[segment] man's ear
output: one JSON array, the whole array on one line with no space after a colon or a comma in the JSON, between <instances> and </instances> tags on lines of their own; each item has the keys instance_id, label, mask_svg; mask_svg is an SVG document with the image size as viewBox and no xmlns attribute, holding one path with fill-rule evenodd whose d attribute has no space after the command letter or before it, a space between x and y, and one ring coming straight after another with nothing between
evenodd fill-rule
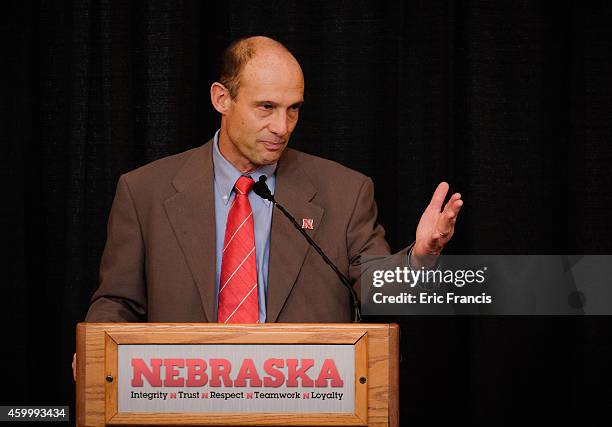
<instances>
[{"instance_id":1,"label":"man's ear","mask_svg":"<svg viewBox=\"0 0 612 427\"><path fill-rule=\"evenodd\" d=\"M230 105L231 99L229 92L225 86L218 82L214 82L211 86L210 92L211 96L211 102L214 108L221 114L226 114L229 109Z\"/></svg>"}]
</instances>

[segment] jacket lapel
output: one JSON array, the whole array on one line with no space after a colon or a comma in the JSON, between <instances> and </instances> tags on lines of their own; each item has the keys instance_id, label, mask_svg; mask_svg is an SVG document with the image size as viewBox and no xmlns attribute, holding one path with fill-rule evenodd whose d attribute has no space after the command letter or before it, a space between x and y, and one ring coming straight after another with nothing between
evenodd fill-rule
<instances>
[{"instance_id":1,"label":"jacket lapel","mask_svg":"<svg viewBox=\"0 0 612 427\"><path fill-rule=\"evenodd\" d=\"M267 322L275 322L279 315L296 281L310 247L307 241L283 214L276 208L272 217L267 294ZM276 173L275 198L282 205L301 223L303 218L313 219L314 230L305 230L314 238L324 213L324 209L312 202L317 190L302 170L293 150L288 149L279 162Z\"/></svg>"},{"instance_id":2,"label":"jacket lapel","mask_svg":"<svg viewBox=\"0 0 612 427\"><path fill-rule=\"evenodd\" d=\"M168 199L163 203L177 239L182 249L199 291L202 304L208 322L215 322L216 285L215 238L214 177L212 155L212 142L211 141L196 149L173 180L177 194Z\"/></svg>"}]
</instances>

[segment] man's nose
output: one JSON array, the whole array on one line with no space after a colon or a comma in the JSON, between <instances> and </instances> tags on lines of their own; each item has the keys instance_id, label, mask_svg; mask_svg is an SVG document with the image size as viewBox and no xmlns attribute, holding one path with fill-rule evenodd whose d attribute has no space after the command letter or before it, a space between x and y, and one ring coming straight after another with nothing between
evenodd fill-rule
<instances>
[{"instance_id":1,"label":"man's nose","mask_svg":"<svg viewBox=\"0 0 612 427\"><path fill-rule=\"evenodd\" d=\"M287 114L283 111L279 109L274 115L269 125L269 130L277 136L282 137L286 136L288 129L288 119Z\"/></svg>"}]
</instances>

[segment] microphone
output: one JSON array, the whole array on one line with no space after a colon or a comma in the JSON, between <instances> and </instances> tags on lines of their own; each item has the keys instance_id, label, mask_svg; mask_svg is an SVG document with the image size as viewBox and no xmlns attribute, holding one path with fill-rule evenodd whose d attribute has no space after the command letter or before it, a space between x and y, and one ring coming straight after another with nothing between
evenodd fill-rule
<instances>
[{"instance_id":1,"label":"microphone","mask_svg":"<svg viewBox=\"0 0 612 427\"><path fill-rule=\"evenodd\" d=\"M266 200L270 201L274 204L276 204L274 197L266 183L267 179L266 175L261 175L258 181L253 185L252 189L257 195Z\"/></svg>"},{"instance_id":2,"label":"microphone","mask_svg":"<svg viewBox=\"0 0 612 427\"><path fill-rule=\"evenodd\" d=\"M291 214L279 203L275 199L266 183L267 178L265 175L261 175L258 181L253 185L252 189L257 195L266 200L268 200L284 214L298 231L303 235L310 245L320 255L323 260L336 274L342 283L349 291L354 311L354 322L358 324L361 320L361 313L356 293L349 280L327 256L322 250L306 232L302 228Z\"/></svg>"}]
</instances>

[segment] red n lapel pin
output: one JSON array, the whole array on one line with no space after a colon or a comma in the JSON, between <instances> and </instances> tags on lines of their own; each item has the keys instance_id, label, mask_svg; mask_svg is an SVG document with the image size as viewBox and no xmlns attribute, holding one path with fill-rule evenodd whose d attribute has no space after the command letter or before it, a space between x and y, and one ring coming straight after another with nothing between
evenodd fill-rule
<instances>
[{"instance_id":1,"label":"red n lapel pin","mask_svg":"<svg viewBox=\"0 0 612 427\"><path fill-rule=\"evenodd\" d=\"M312 218L303 218L302 221L302 228L304 229L308 229L312 230L314 229L313 220Z\"/></svg>"}]
</instances>

